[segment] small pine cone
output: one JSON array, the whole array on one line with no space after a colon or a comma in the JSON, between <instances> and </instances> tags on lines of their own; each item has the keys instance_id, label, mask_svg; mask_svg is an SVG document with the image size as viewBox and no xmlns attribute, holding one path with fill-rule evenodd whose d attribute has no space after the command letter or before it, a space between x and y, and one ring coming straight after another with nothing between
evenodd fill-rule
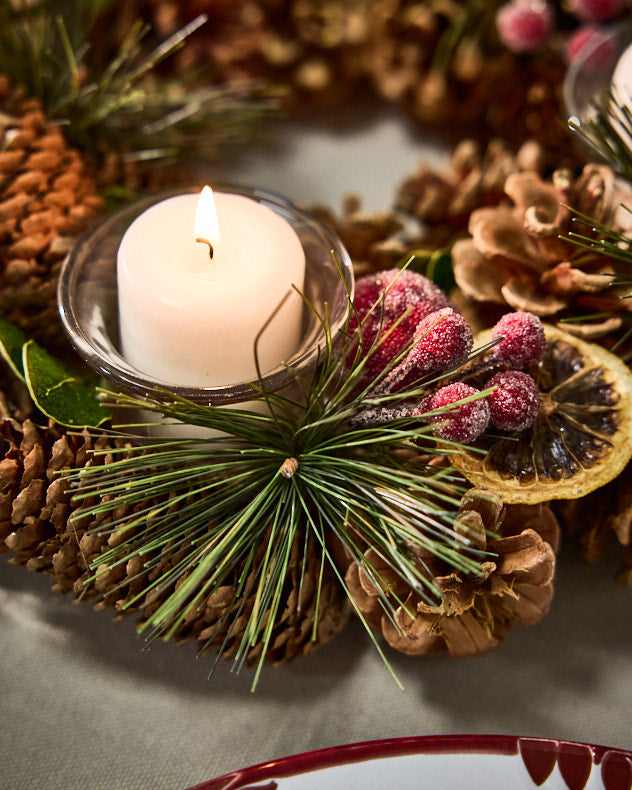
<instances>
[{"instance_id":1,"label":"small pine cone","mask_svg":"<svg viewBox=\"0 0 632 790\"><path fill-rule=\"evenodd\" d=\"M377 564L375 549L369 549L367 555L379 573L383 571L387 595L397 596L405 605L395 606L394 622L382 612L373 583L353 563L347 571L346 579L351 595L371 626L380 631L394 649L410 654L426 654L446 649L455 657L473 656L494 648L516 621L534 625L547 612L552 598L556 551L559 543L559 526L548 505L503 505L500 499L490 492L473 489L462 500L456 529L480 548L485 548L496 556L485 561L480 575L470 576L443 568L432 558L422 557L431 570L444 596L442 602L432 606L412 592L405 582ZM498 534L498 539L487 540L486 531Z\"/></svg>"},{"instance_id":2,"label":"small pine cone","mask_svg":"<svg viewBox=\"0 0 632 790\"><path fill-rule=\"evenodd\" d=\"M303 540L297 537L292 546L283 596L265 659L276 665L280 665L301 655L305 655L329 641L343 628L348 618L348 608L336 576L327 565L324 570L320 595L317 595L321 566L321 549L311 537L307 542L306 556L303 555ZM233 658L239 647L255 602L255 595L253 587L254 571L249 574L240 601L235 599L241 567L233 573L233 577L204 603L189 613L188 621L175 638L186 639L195 638L204 649L220 649L223 659ZM259 642L248 650L246 659L249 665L259 660L264 645ZM264 539L254 559L254 565L262 561L266 548ZM229 611L243 605L241 613L235 621Z\"/></svg>"},{"instance_id":3,"label":"small pine cone","mask_svg":"<svg viewBox=\"0 0 632 790\"><path fill-rule=\"evenodd\" d=\"M280 89L281 99L288 108L302 109L306 106L331 106L344 100L361 79L363 55L371 40L372 22L371 3L366 0L352 0L342 3L332 0L282 0L272 3L265 0L253 0L244 4L220 35L210 35L205 54L216 72L226 81L256 78Z\"/></svg>"},{"instance_id":4,"label":"small pine cone","mask_svg":"<svg viewBox=\"0 0 632 790\"><path fill-rule=\"evenodd\" d=\"M0 311L27 334L50 348L64 346L64 334L58 316L56 297L57 278L61 264L75 237L89 226L105 210L86 163L79 152L67 145L60 127L47 121L38 101L24 96L21 91L12 89L7 79L0 75Z\"/></svg>"},{"instance_id":5,"label":"small pine cone","mask_svg":"<svg viewBox=\"0 0 632 790\"><path fill-rule=\"evenodd\" d=\"M472 211L480 207L495 205L505 199L504 187L507 179L511 174L527 170L542 172L544 158L541 146L534 141L526 141L517 152L501 139L492 139L482 152L478 143L470 139L464 139L458 143L451 153L447 168L437 171L423 162L418 169L403 181L398 190L395 203L398 210L412 214L427 226L426 245L437 247L449 246L466 232L468 219Z\"/></svg>"},{"instance_id":6,"label":"small pine cone","mask_svg":"<svg viewBox=\"0 0 632 790\"><path fill-rule=\"evenodd\" d=\"M622 560L616 578L626 585L632 586L632 465L628 464L624 471L610 483L594 492L576 500L561 501L552 503L563 531L580 541L585 561L590 564L595 564L603 559L608 549L616 542L621 546L623 553Z\"/></svg>"},{"instance_id":7,"label":"small pine cone","mask_svg":"<svg viewBox=\"0 0 632 790\"><path fill-rule=\"evenodd\" d=\"M566 65L561 58L552 52L543 53L528 59L512 57L513 65L504 78L496 80L493 89L487 93L485 123L492 134L499 135L514 144L526 139L535 139L546 153L547 168L573 167L576 163L586 163L585 154L560 121L560 109L562 105L562 89Z\"/></svg>"},{"instance_id":8,"label":"small pine cone","mask_svg":"<svg viewBox=\"0 0 632 790\"><path fill-rule=\"evenodd\" d=\"M174 58L169 58L169 67L178 74L190 71L192 65L202 62L209 64L218 82L240 84L253 79L276 87L287 107L328 106L345 99L360 79L365 50L372 40L372 3L367 0L348 0L344 3L334 0L240 0L211 2L207 0L132 0L125 4L124 25L118 19L117 24L122 34L136 16L145 16L164 37L173 33L202 12L209 14L209 24L203 27Z\"/></svg>"},{"instance_id":9,"label":"small pine cone","mask_svg":"<svg viewBox=\"0 0 632 790\"><path fill-rule=\"evenodd\" d=\"M358 197L352 196L345 200L342 210L342 216L338 217L328 208L321 206L313 206L310 211L323 222L331 227L343 242L353 262L355 276L359 276L393 268L405 256L411 251L422 247L423 230L416 221L392 210L368 213L361 211L361 205Z\"/></svg>"},{"instance_id":10,"label":"small pine cone","mask_svg":"<svg viewBox=\"0 0 632 790\"><path fill-rule=\"evenodd\" d=\"M74 580L81 574L77 529L67 523L72 512L71 495L66 477L59 473L85 464L93 443L88 435L71 435L51 422L45 429L28 420L21 425L14 419L5 419L0 422L0 443L3 453L0 469L1 490L0 503L0 547L12 552L14 561L34 570L55 574L58 589L65 591L71 588Z\"/></svg>"}]
</instances>

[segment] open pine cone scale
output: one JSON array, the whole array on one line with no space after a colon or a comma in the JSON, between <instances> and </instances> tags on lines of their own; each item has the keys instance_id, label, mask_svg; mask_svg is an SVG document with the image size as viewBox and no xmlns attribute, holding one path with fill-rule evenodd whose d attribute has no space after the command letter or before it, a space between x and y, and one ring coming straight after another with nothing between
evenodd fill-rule
<instances>
[{"instance_id":1,"label":"open pine cone scale","mask_svg":"<svg viewBox=\"0 0 632 790\"><path fill-rule=\"evenodd\" d=\"M619 272L620 267L615 259L581 249L561 237L573 231L591 235L591 231L575 225L573 218L577 212L591 218L596 223L615 228L624 233L632 231L632 214L622 211L621 204L632 205L632 188L616 180L612 171L603 165L586 165L579 178L573 179L569 171L556 171L548 183L535 173L524 172L511 174L505 182L505 192L514 205L500 204L475 210L469 220L470 238L457 241L453 248L455 278L462 292L477 302L494 302L549 318L572 309L608 310L615 306L620 310L632 309L629 301L619 299L619 290L612 286L612 276ZM603 334L604 326L584 327L580 324L573 330L586 336ZM604 331L610 331L614 325L611 320Z\"/></svg>"},{"instance_id":2,"label":"open pine cone scale","mask_svg":"<svg viewBox=\"0 0 632 790\"><path fill-rule=\"evenodd\" d=\"M471 577L458 572L443 572L437 563L429 562L443 597L435 604L430 603L411 590L407 594L400 581L390 589L394 616L386 615L378 601L377 590L364 580L355 562L348 567L346 579L352 598L375 630L381 633L392 648L413 655L447 650L455 657L471 656L486 652L496 646L515 622L534 624L548 611L552 599L556 552L559 545L559 525L548 505L505 505L491 492L473 489L463 498L457 524L474 524L474 533L480 541L481 527L495 535L486 545L491 557L483 562L480 574Z\"/></svg>"},{"instance_id":3,"label":"open pine cone scale","mask_svg":"<svg viewBox=\"0 0 632 790\"><path fill-rule=\"evenodd\" d=\"M89 163L80 152L67 145L59 125L47 121L37 100L25 97L19 90L14 90L6 78L0 74L0 312L27 334L50 348L63 349L67 344L58 315L56 296L58 274L63 260L78 234L82 232L104 212L104 205L92 177Z\"/></svg>"}]
</instances>

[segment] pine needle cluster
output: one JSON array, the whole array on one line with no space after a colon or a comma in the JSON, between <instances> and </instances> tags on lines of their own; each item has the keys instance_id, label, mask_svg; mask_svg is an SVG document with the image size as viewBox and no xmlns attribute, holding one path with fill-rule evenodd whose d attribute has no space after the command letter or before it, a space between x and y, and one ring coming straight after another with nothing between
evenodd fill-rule
<instances>
[{"instance_id":1,"label":"pine needle cluster","mask_svg":"<svg viewBox=\"0 0 632 790\"><path fill-rule=\"evenodd\" d=\"M618 271L612 275L610 285L620 306L616 313L622 331L613 349L621 351L623 347L632 336L632 318L629 301L632 297L632 237L621 231L598 222L593 218L571 208L574 214L572 221L578 229L560 237L584 250L597 254L618 262ZM600 313L587 316L579 316L567 321L603 321L612 317L614 313ZM632 206L621 205L621 209L632 216Z\"/></svg>"},{"instance_id":2,"label":"pine needle cluster","mask_svg":"<svg viewBox=\"0 0 632 790\"><path fill-rule=\"evenodd\" d=\"M114 397L117 407L148 410L167 421L209 431L208 437L141 440L115 452L111 464L88 466L74 473L75 501L87 503L75 513L75 519L96 518L106 523L98 531L115 534L111 548L92 563L95 575L139 557L143 559L143 573L165 567L126 605L137 606L152 590L161 594L162 604L148 615L141 629L150 635L167 638L228 579L238 575L238 592L226 616L235 624L242 613L245 597L254 602L234 660L239 669L253 645L262 648L253 687L257 681L279 611L292 545L317 545L322 569L329 565L346 591L344 572L335 559L334 545L359 566L379 591L384 614L394 622L394 607L406 604L393 596L379 570L364 555L368 547L421 598L436 603L443 596L427 563L428 558L442 559L446 567L477 575L485 555L468 540L466 529L455 530L456 515L466 484L452 469L436 462L447 449L438 448L429 426L407 415L378 425L359 423L353 418L368 407L420 400L430 383L421 381L398 395L373 396L379 379L363 384L364 369L379 343L376 339L369 349L362 347L362 326L333 338L326 319L321 319L324 339L318 363L310 374L295 375L293 394L261 391L267 413L201 405L173 397L164 402L121 395Z\"/></svg>"},{"instance_id":3,"label":"pine needle cluster","mask_svg":"<svg viewBox=\"0 0 632 790\"><path fill-rule=\"evenodd\" d=\"M575 117L569 119L569 127L580 136L591 151L627 180L632 181L632 112L628 103L619 99L611 91L607 91L594 102L592 109L582 120Z\"/></svg>"},{"instance_id":4,"label":"pine needle cluster","mask_svg":"<svg viewBox=\"0 0 632 790\"><path fill-rule=\"evenodd\" d=\"M0 72L30 96L40 99L49 120L64 123L66 137L70 143L88 152L110 149L126 151L129 160L171 161L175 159L202 159L214 156L220 148L243 143L249 139L255 122L274 111L277 103L260 85L251 84L242 86L214 84L210 69L172 76L167 68L162 72L156 68L173 55L209 20L203 14L162 42L154 44L151 26L141 20L136 21L121 41L111 41L103 19L113 0L36 0L26 3L15 0L0 0Z\"/></svg>"}]
</instances>

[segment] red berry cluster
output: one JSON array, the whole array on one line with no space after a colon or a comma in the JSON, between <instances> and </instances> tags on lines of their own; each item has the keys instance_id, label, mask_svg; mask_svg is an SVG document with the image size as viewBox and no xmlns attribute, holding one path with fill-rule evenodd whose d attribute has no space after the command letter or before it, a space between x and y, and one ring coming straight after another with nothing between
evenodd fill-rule
<instances>
[{"instance_id":1,"label":"red berry cluster","mask_svg":"<svg viewBox=\"0 0 632 790\"><path fill-rule=\"evenodd\" d=\"M350 329L355 330L360 322L363 348L368 351L379 336L379 344L366 360L364 371L365 381L372 381L411 343L418 323L432 312L449 306L449 301L445 293L424 276L409 270L392 269L358 279L355 286L354 305L356 313L352 318Z\"/></svg>"},{"instance_id":2,"label":"red berry cluster","mask_svg":"<svg viewBox=\"0 0 632 790\"><path fill-rule=\"evenodd\" d=\"M473 341L471 329L465 318L450 307L446 295L426 278L414 272L395 269L358 279L354 304L356 315L352 328L360 326L365 354L365 381L377 381L370 393L374 396L407 391L439 373L446 375L460 366L472 349ZM520 311L504 315L493 328L492 335L495 345L477 362L453 375L485 381L483 389L493 389L487 396L480 396L481 390L462 380L453 380L417 402L406 401L397 405L367 410L357 417L362 421L384 421L405 415L418 416L433 426L434 433L442 439L465 444L473 442L490 426L503 431L518 432L530 427L538 415L540 400L538 387L532 376L523 370L541 361L545 348L544 330L539 318L530 313Z\"/></svg>"}]
</instances>

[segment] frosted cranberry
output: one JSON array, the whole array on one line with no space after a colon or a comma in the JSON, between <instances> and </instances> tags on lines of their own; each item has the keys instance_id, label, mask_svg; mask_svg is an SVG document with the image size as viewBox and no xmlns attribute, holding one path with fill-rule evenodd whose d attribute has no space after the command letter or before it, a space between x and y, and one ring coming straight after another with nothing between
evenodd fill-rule
<instances>
[{"instance_id":1,"label":"frosted cranberry","mask_svg":"<svg viewBox=\"0 0 632 790\"><path fill-rule=\"evenodd\" d=\"M538 317L531 313L523 311L517 311L503 316L492 329L492 339L501 341L494 347L494 353L497 359L513 367L520 368L540 361L544 354L546 344L542 322Z\"/></svg>"},{"instance_id":2,"label":"frosted cranberry","mask_svg":"<svg viewBox=\"0 0 632 790\"><path fill-rule=\"evenodd\" d=\"M516 52L530 52L545 44L552 32L554 23L553 14L550 8L544 0L513 0L497 10L496 23L499 36L503 44L509 49Z\"/></svg>"},{"instance_id":3,"label":"frosted cranberry","mask_svg":"<svg viewBox=\"0 0 632 790\"><path fill-rule=\"evenodd\" d=\"M535 380L529 375L520 371L504 371L496 374L488 382L486 387L498 387L487 398L490 410L490 418L492 425L502 430L511 431L522 431L532 426L539 412L540 400L540 394Z\"/></svg>"},{"instance_id":4,"label":"frosted cranberry","mask_svg":"<svg viewBox=\"0 0 632 790\"><path fill-rule=\"evenodd\" d=\"M356 283L354 306L362 325L362 336L366 352L379 334L382 339L365 365L365 378L375 378L412 342L417 325L427 314L449 305L444 292L423 275L407 270L393 269L360 278ZM358 326L354 316L349 326L352 331ZM384 298L381 304L371 309L382 293ZM393 329L393 325L408 311L406 316Z\"/></svg>"},{"instance_id":5,"label":"frosted cranberry","mask_svg":"<svg viewBox=\"0 0 632 790\"><path fill-rule=\"evenodd\" d=\"M415 332L416 343L409 355L417 366L426 370L433 370L451 365L471 351L473 343L471 328L465 318L451 308L444 308L427 315L418 325Z\"/></svg>"},{"instance_id":6,"label":"frosted cranberry","mask_svg":"<svg viewBox=\"0 0 632 790\"><path fill-rule=\"evenodd\" d=\"M568 39L565 46L564 52L567 63L572 63L586 47L590 47L590 50L585 50L588 52L593 49L593 46L599 46L602 36L599 28L591 25L584 25L569 35Z\"/></svg>"},{"instance_id":7,"label":"frosted cranberry","mask_svg":"<svg viewBox=\"0 0 632 790\"><path fill-rule=\"evenodd\" d=\"M628 0L570 0L568 6L568 10L582 21L587 22L603 23L611 21L616 17L625 9L628 4Z\"/></svg>"},{"instance_id":8,"label":"frosted cranberry","mask_svg":"<svg viewBox=\"0 0 632 790\"><path fill-rule=\"evenodd\" d=\"M380 296L385 288L391 280L389 271L377 274L364 276L356 280L354 296L354 306L361 320L368 313L370 309Z\"/></svg>"},{"instance_id":9,"label":"frosted cranberry","mask_svg":"<svg viewBox=\"0 0 632 790\"><path fill-rule=\"evenodd\" d=\"M392 323L410 307L417 307L417 313L425 315L442 307L449 306L448 298L443 291L423 275L409 270L392 269L361 277L355 283L354 306L361 320L366 316L379 297L384 293L383 304L373 310L372 318L378 325L382 318L384 324Z\"/></svg>"},{"instance_id":10,"label":"frosted cranberry","mask_svg":"<svg viewBox=\"0 0 632 790\"><path fill-rule=\"evenodd\" d=\"M426 418L429 423L433 425L435 434L442 439L463 444L471 443L483 433L489 424L490 414L487 398L480 397L466 403L457 405L453 408L439 414ZM424 401L422 405L424 412L432 411L447 407L465 398L479 394L479 390L462 382L457 382L441 388L433 395Z\"/></svg>"},{"instance_id":11,"label":"frosted cranberry","mask_svg":"<svg viewBox=\"0 0 632 790\"><path fill-rule=\"evenodd\" d=\"M446 294L431 281L423 275L408 269L402 270L394 269L383 273L391 276L391 286L387 289L384 301L385 315L392 320L397 319L408 307L413 307L418 320L432 312L443 307L450 306Z\"/></svg>"},{"instance_id":12,"label":"frosted cranberry","mask_svg":"<svg viewBox=\"0 0 632 790\"><path fill-rule=\"evenodd\" d=\"M464 317L450 308L443 308L428 315L419 322L414 333L415 345L399 364L390 372L384 383L384 389L391 391L401 390L431 371L448 368L466 355L471 350L473 343L471 328Z\"/></svg>"}]
</instances>

